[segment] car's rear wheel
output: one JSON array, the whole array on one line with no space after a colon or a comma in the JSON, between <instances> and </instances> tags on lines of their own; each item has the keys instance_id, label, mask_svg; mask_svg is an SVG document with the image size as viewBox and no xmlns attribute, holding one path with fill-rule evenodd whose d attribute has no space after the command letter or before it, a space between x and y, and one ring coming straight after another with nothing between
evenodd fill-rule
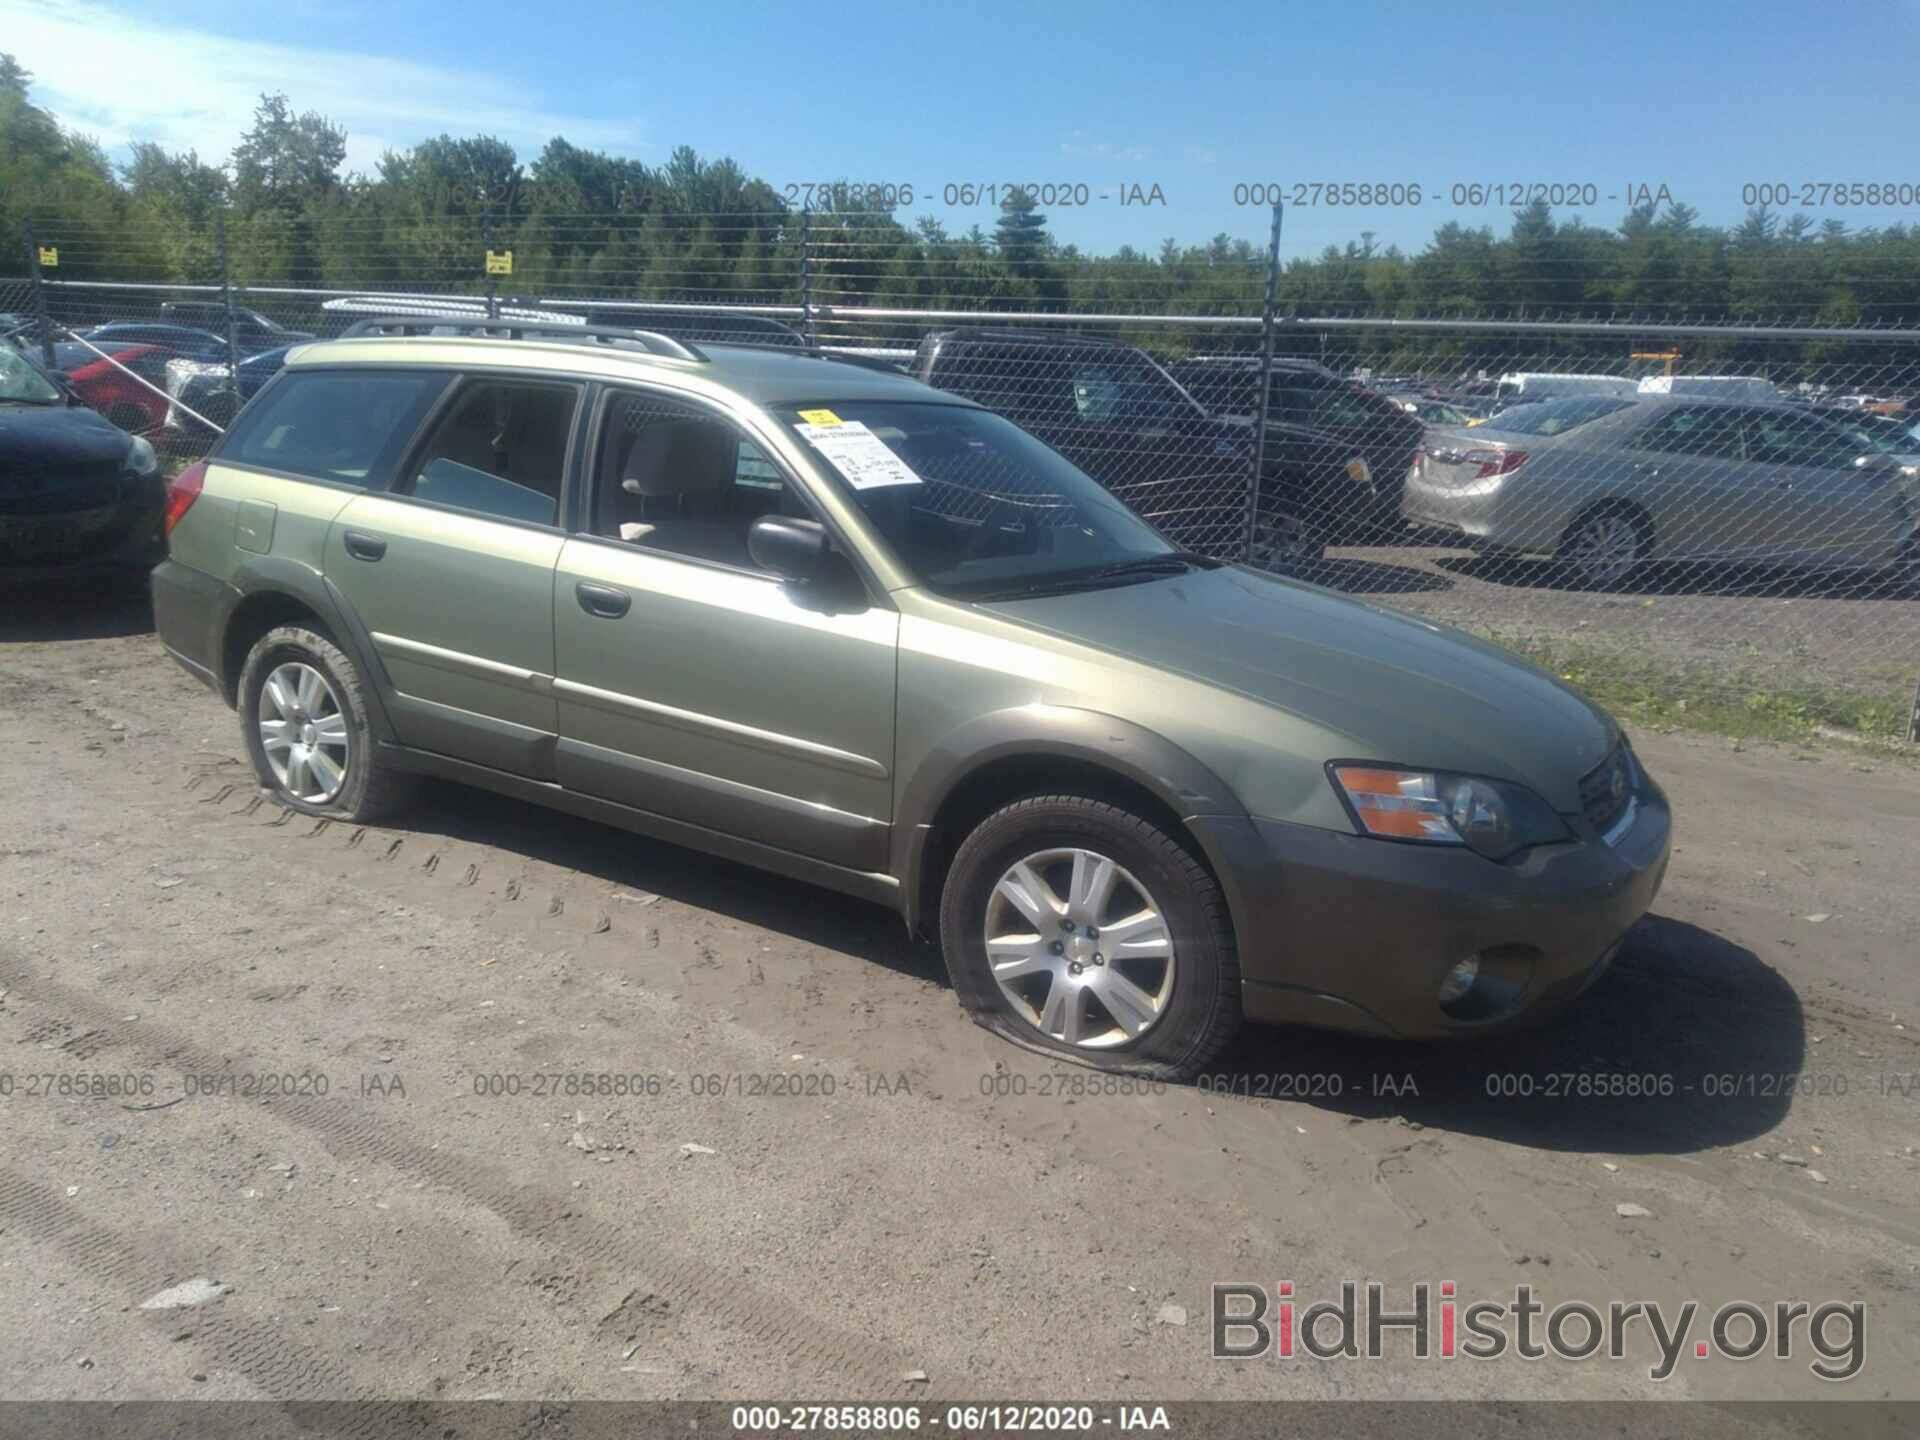
<instances>
[{"instance_id":1,"label":"car's rear wheel","mask_svg":"<svg viewBox=\"0 0 1920 1440\"><path fill-rule=\"evenodd\" d=\"M1562 541L1558 557L1571 579L1586 589L1613 590L1622 588L1646 558L1651 548L1651 533L1644 519L1634 511L1616 505L1590 511L1571 525Z\"/></svg>"},{"instance_id":2,"label":"car's rear wheel","mask_svg":"<svg viewBox=\"0 0 1920 1440\"><path fill-rule=\"evenodd\" d=\"M1085 796L1051 795L1020 800L988 816L960 843L943 894L940 931L948 966L962 1000L996 1030L1025 1045L1099 1068L1183 1079L1192 1077L1218 1054L1240 1023L1239 967L1224 897L1212 875L1187 845L1154 822L1111 803Z\"/></svg>"},{"instance_id":3,"label":"car's rear wheel","mask_svg":"<svg viewBox=\"0 0 1920 1440\"><path fill-rule=\"evenodd\" d=\"M239 706L247 749L261 784L284 805L309 814L359 821L377 819L404 801L412 780L378 755L370 725L363 680L354 662L325 635L303 626L283 626L267 632L252 648L243 667L239 688Z\"/></svg>"}]
</instances>

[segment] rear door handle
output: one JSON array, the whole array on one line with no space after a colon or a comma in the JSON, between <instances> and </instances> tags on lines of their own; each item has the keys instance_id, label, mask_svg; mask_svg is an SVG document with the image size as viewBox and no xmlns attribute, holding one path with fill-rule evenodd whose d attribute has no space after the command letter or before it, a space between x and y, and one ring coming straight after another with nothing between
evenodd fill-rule
<instances>
[{"instance_id":1,"label":"rear door handle","mask_svg":"<svg viewBox=\"0 0 1920 1440\"><path fill-rule=\"evenodd\" d=\"M349 529L343 532L343 544L347 553L354 558L369 562L376 562L383 558L387 549L387 542L379 537Z\"/></svg>"},{"instance_id":2,"label":"rear door handle","mask_svg":"<svg viewBox=\"0 0 1920 1440\"><path fill-rule=\"evenodd\" d=\"M603 618L622 618L628 613L631 603L631 596L623 590L587 582L576 582L576 598L582 608L590 614Z\"/></svg>"}]
</instances>

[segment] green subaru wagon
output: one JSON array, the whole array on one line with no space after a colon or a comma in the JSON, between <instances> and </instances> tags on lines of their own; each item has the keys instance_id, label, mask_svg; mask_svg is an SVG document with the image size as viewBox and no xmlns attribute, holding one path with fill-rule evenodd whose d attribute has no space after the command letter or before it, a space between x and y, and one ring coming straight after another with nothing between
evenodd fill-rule
<instances>
[{"instance_id":1,"label":"green subaru wagon","mask_svg":"<svg viewBox=\"0 0 1920 1440\"><path fill-rule=\"evenodd\" d=\"M410 322L365 323L341 341L298 348L209 456L172 483L165 520L171 552L152 580L159 632L169 654L234 707L262 787L284 807L365 822L403 803L416 775L448 777L873 900L939 944L961 1003L1008 1039L1103 1068L1182 1078L1206 1067L1245 1019L1413 1037L1485 1033L1554 1012L1601 975L1657 892L1670 852L1670 809L1612 718L1543 672L1467 635L1175 547L1060 455L991 411L893 374L819 354L680 342L643 332Z\"/></svg>"}]
</instances>

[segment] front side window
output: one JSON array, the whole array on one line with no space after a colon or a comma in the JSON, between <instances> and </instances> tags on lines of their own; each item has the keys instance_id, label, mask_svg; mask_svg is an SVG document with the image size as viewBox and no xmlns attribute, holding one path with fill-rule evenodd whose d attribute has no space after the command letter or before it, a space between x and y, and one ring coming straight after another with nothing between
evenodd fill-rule
<instances>
[{"instance_id":1,"label":"front side window","mask_svg":"<svg viewBox=\"0 0 1920 1440\"><path fill-rule=\"evenodd\" d=\"M590 528L597 535L669 554L742 569L758 569L748 551L748 535L754 521L770 513L810 519L813 513L792 490L780 469L731 421L712 411L668 397L637 392L619 392L609 396L601 420Z\"/></svg>"},{"instance_id":2,"label":"front side window","mask_svg":"<svg viewBox=\"0 0 1920 1440\"><path fill-rule=\"evenodd\" d=\"M507 381L480 381L463 386L397 489L420 499L507 520L544 525L555 525L578 392L573 386Z\"/></svg>"},{"instance_id":3,"label":"front side window","mask_svg":"<svg viewBox=\"0 0 1920 1440\"><path fill-rule=\"evenodd\" d=\"M1000 416L979 409L920 402L849 402L775 412L816 455L821 470L846 489L902 564L931 589L964 599L1094 575L1110 566L1174 556L1173 548L1094 480L1050 448Z\"/></svg>"},{"instance_id":4,"label":"front side window","mask_svg":"<svg viewBox=\"0 0 1920 1440\"><path fill-rule=\"evenodd\" d=\"M1755 462L1839 469L1851 466L1872 447L1846 427L1829 424L1814 417L1790 412L1761 412L1750 416L1748 446L1750 456Z\"/></svg>"},{"instance_id":5,"label":"front side window","mask_svg":"<svg viewBox=\"0 0 1920 1440\"><path fill-rule=\"evenodd\" d=\"M448 380L444 373L408 370L315 370L289 373L240 413L218 454L218 460L366 488L383 486L386 470Z\"/></svg>"},{"instance_id":6,"label":"front side window","mask_svg":"<svg viewBox=\"0 0 1920 1440\"><path fill-rule=\"evenodd\" d=\"M1073 392L1076 417L1083 423L1093 425L1152 422L1194 418L1193 408L1171 379L1150 365L1125 356L1107 360L1077 362L1073 366Z\"/></svg>"}]
</instances>

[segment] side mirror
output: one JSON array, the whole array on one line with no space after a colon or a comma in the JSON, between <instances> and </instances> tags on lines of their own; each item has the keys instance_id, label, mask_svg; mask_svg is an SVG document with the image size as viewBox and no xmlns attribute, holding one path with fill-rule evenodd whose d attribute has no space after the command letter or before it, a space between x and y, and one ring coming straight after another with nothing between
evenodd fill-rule
<instances>
[{"instance_id":1,"label":"side mirror","mask_svg":"<svg viewBox=\"0 0 1920 1440\"><path fill-rule=\"evenodd\" d=\"M820 522L770 514L756 520L748 533L748 553L756 564L787 580L802 583L817 579L825 572L830 551L826 532Z\"/></svg>"}]
</instances>

